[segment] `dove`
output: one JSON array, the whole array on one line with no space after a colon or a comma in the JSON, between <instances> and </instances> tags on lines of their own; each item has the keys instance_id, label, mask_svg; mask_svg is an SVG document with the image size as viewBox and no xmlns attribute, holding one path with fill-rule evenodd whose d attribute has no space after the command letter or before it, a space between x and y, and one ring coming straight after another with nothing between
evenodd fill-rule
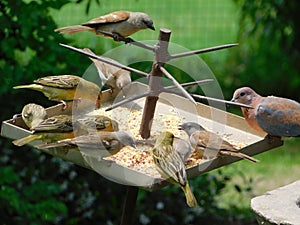
<instances>
[{"instance_id":1,"label":"dove","mask_svg":"<svg viewBox=\"0 0 300 225\"><path fill-rule=\"evenodd\" d=\"M271 136L288 137L295 137L300 136L300 104L295 101L290 99L272 96L262 97L249 87L243 87L236 90L233 95L232 101L240 103L247 104L253 107L252 109L241 108L243 114L245 119L250 126L257 131L266 133Z\"/></svg>"},{"instance_id":2,"label":"dove","mask_svg":"<svg viewBox=\"0 0 300 225\"><path fill-rule=\"evenodd\" d=\"M122 91L124 87L131 83L131 79L130 72L126 70L118 68L118 67L105 63L93 58L89 57L89 58L94 64L97 70L98 74L102 81L103 85L106 85L110 87L111 91L111 93L115 93L116 94L120 92L121 89ZM86 48L84 50L85 52L94 54L90 49ZM106 59L113 62L118 63L118 62L109 58L103 57Z\"/></svg>"},{"instance_id":3,"label":"dove","mask_svg":"<svg viewBox=\"0 0 300 225\"><path fill-rule=\"evenodd\" d=\"M185 168L184 163L181 157L178 152L174 150L173 144L174 136L171 132L166 131L160 135L157 139L154 147L152 150L152 155L156 168L163 178L167 179L171 183L175 184L181 188L185 194L187 203L189 207L197 207L198 205L197 201L189 185Z\"/></svg>"},{"instance_id":4,"label":"dove","mask_svg":"<svg viewBox=\"0 0 300 225\"><path fill-rule=\"evenodd\" d=\"M59 28L54 30L55 32L71 34L84 31L89 31L94 33L99 36L112 37L117 41L122 37L126 37L131 35L140 30L147 29L155 30L152 19L146 13L140 12L121 11L117 11L93 19L80 25L70 26Z\"/></svg>"},{"instance_id":5,"label":"dove","mask_svg":"<svg viewBox=\"0 0 300 225\"><path fill-rule=\"evenodd\" d=\"M72 101L76 99L79 100L88 100L94 102L97 108L100 108L101 105L102 95L101 89L94 83L86 80L78 76L72 75L60 75L56 76L49 76L38 79L34 81L34 84L15 86L14 89L24 89L22 88L30 89L42 92L49 100L61 102L64 104L64 110L67 106L65 101Z\"/></svg>"},{"instance_id":6,"label":"dove","mask_svg":"<svg viewBox=\"0 0 300 225\"><path fill-rule=\"evenodd\" d=\"M224 140L218 135L212 132L207 131L207 130L200 125L196 123L192 122L188 122L180 125L179 124L179 129L185 131L188 135L190 139L191 146L200 151L204 151L203 156L203 158L211 158L220 155L227 155L242 158L248 160L252 162L257 162L259 161L245 154L240 152L236 149L228 142Z\"/></svg>"}]
</instances>

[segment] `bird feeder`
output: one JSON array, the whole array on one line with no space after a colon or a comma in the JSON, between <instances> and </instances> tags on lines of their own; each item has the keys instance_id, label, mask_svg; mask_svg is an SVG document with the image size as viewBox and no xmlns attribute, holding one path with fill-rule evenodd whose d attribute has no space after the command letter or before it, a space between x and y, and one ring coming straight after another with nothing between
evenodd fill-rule
<instances>
[{"instance_id":1,"label":"bird feeder","mask_svg":"<svg viewBox=\"0 0 300 225\"><path fill-rule=\"evenodd\" d=\"M264 135L255 132L251 130L243 118L219 109L197 102L187 93L183 87L202 83L199 81L180 85L164 67L164 64L173 59L235 46L235 44L215 47L172 55L168 54L168 47L171 31L165 29L161 29L157 45L151 46L138 42L132 42L130 43L154 52L154 58L151 72L148 74L120 64L113 64L113 65L132 72L148 77L148 84L143 84L139 82L132 82L125 99L121 98L114 98L109 91L103 91L103 111L117 112L113 115L119 114L117 110L124 110L128 112L128 121L133 120L132 116L133 112L137 112L140 116L137 122L140 125L138 130L140 137L146 139L150 137L153 130L155 130L155 121L156 117L166 118L173 115L171 119L182 118L177 122L195 121L221 135L227 135L230 140L239 145L240 151L251 156L255 155L279 146L283 144L280 138L272 137L264 138ZM86 168L95 171L110 180L128 186L127 196L124 205L121 221L122 225L131 223L138 191L141 188L149 191L153 191L161 188L168 184L163 178L145 171L120 163L112 157L106 160L105 159L99 160L98 156L92 155L84 154L78 149L71 149L66 152L59 149L40 149L46 153L52 155ZM230 164L239 160L239 158L231 157L218 157L208 160L199 160L187 168L188 178L194 177L217 168ZM25 127L26 126L20 117L14 120L12 119L2 122L1 135L11 139L18 139L33 133ZM62 103L46 109L49 116L61 114L71 114L74 109L73 103L68 103L68 107L64 111ZM97 55L91 54L71 46L62 45L67 48L109 64L113 63ZM171 87L163 87L161 80L163 74L175 84ZM28 144L33 147L42 141L35 141ZM226 101L207 97L209 100L220 101L227 103ZM167 125L160 129L170 129ZM135 150L140 152L142 157L143 150ZM207 98L203 96L199 98Z\"/></svg>"}]
</instances>

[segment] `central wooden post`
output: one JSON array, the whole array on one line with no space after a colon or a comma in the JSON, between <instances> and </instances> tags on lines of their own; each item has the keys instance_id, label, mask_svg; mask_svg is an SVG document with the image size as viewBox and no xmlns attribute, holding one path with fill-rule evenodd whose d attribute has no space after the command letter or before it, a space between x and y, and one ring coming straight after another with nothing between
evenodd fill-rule
<instances>
[{"instance_id":1,"label":"central wooden post","mask_svg":"<svg viewBox=\"0 0 300 225\"><path fill-rule=\"evenodd\" d=\"M153 91L153 93L158 93L162 86L161 82L163 74L159 67L164 65L170 58L168 51L169 39L170 39L171 31L167 29L160 29L160 32L157 45L155 47L154 56L154 60L151 71L149 75L148 83L150 92ZM140 129L140 134L142 138L147 139L150 137L150 133L156 106L159 94L155 95L146 97Z\"/></svg>"}]
</instances>

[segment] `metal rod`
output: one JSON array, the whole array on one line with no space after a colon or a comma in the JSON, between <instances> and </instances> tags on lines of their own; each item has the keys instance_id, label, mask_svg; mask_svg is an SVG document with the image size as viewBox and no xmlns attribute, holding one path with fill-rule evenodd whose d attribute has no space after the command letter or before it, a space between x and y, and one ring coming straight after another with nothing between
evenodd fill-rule
<instances>
[{"instance_id":1,"label":"metal rod","mask_svg":"<svg viewBox=\"0 0 300 225\"><path fill-rule=\"evenodd\" d=\"M123 207L121 219L120 225L130 225L133 223L133 219L136 206L136 202L138 194L138 187L131 186L127 186L127 191L125 201L123 205Z\"/></svg>"},{"instance_id":2,"label":"metal rod","mask_svg":"<svg viewBox=\"0 0 300 225\"><path fill-rule=\"evenodd\" d=\"M250 108L255 108L253 107L252 106L239 103L237 103L230 101L218 99L210 97L204 96L193 94L191 94L192 96L196 98L201 99L217 102L225 103L225 104L237 106L241 107Z\"/></svg>"},{"instance_id":3,"label":"metal rod","mask_svg":"<svg viewBox=\"0 0 300 225\"><path fill-rule=\"evenodd\" d=\"M135 45L139 47L141 47L148 50L154 51L156 49L152 46L148 45L141 42L136 41L131 38L122 36L120 35L117 36L117 38L112 34L108 32L102 31L100 32L106 35L106 36L110 36L111 37L116 41L122 41L126 43L126 44L129 43L133 45Z\"/></svg>"},{"instance_id":4,"label":"metal rod","mask_svg":"<svg viewBox=\"0 0 300 225\"><path fill-rule=\"evenodd\" d=\"M233 47L239 45L236 43L234 44L225 44L227 45L216 46L208 48L197 50L181 53L170 55L171 60L172 59L188 56L196 54L206 53L209 52L223 49Z\"/></svg>"},{"instance_id":5,"label":"metal rod","mask_svg":"<svg viewBox=\"0 0 300 225\"><path fill-rule=\"evenodd\" d=\"M139 70L129 67L126 66L119 63L114 62L97 55L90 53L87 52L81 49L76 48L65 44L62 44L60 43L61 46L71 50L82 54L95 59L103 62L117 67L123 69L137 74L146 77L148 77L148 74Z\"/></svg>"},{"instance_id":6,"label":"metal rod","mask_svg":"<svg viewBox=\"0 0 300 225\"><path fill-rule=\"evenodd\" d=\"M214 81L214 79L204 79L206 80L195 81L181 84L179 84L183 87L187 87L199 85L204 84L210 83ZM163 89L174 89L178 87L175 85L171 86L168 86Z\"/></svg>"},{"instance_id":7,"label":"metal rod","mask_svg":"<svg viewBox=\"0 0 300 225\"><path fill-rule=\"evenodd\" d=\"M177 81L164 67L160 66L159 65L159 69L169 78L182 93L182 94L192 102L195 104L196 104L196 102L188 92L180 85Z\"/></svg>"},{"instance_id":8,"label":"metal rod","mask_svg":"<svg viewBox=\"0 0 300 225\"><path fill-rule=\"evenodd\" d=\"M109 111L120 106L133 101L144 97L152 95L151 94L151 92L145 92L147 93L143 93L139 95L135 95L125 99L121 101L116 103L105 109L105 111Z\"/></svg>"}]
</instances>

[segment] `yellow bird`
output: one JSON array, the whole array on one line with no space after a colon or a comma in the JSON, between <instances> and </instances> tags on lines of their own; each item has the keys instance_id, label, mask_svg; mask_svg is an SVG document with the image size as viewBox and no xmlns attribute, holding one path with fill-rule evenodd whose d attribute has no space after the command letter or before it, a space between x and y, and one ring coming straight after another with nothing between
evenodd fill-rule
<instances>
[{"instance_id":1,"label":"yellow bird","mask_svg":"<svg viewBox=\"0 0 300 225\"><path fill-rule=\"evenodd\" d=\"M55 133L49 132L41 132L43 133L38 133L29 135L23 138L18 139L13 141L12 143L17 146L22 146L36 140L41 140L41 141L46 143L53 142L64 139L69 138L73 138L74 136L74 132L67 132L63 133L59 132L60 133L53 132Z\"/></svg>"},{"instance_id":2,"label":"yellow bird","mask_svg":"<svg viewBox=\"0 0 300 225\"><path fill-rule=\"evenodd\" d=\"M159 136L159 137L156 141L154 148L152 150L152 154L153 158L156 168L161 175L170 182L180 187L184 192L186 197L186 201L189 207L197 207L198 205L196 198L191 190L188 182L183 160L182 159L178 152L174 150L173 145L174 135L170 132L165 132Z\"/></svg>"},{"instance_id":3,"label":"yellow bird","mask_svg":"<svg viewBox=\"0 0 300 225\"><path fill-rule=\"evenodd\" d=\"M24 122L27 126L30 129L37 126L44 120L47 118L47 113L44 107L41 106L37 104L32 103L28 103L30 104L27 104L23 107L21 115Z\"/></svg>"},{"instance_id":4,"label":"yellow bird","mask_svg":"<svg viewBox=\"0 0 300 225\"><path fill-rule=\"evenodd\" d=\"M61 102L64 104L64 108L66 108L66 104L65 101L72 101L76 99L81 100L87 100L95 103L96 107L100 109L102 97L102 93L100 87L94 83L86 80L78 76L72 75L59 75L57 76L49 76L41 78L34 81L34 84L15 86L14 89L20 89L25 88L34 90L42 92L49 100Z\"/></svg>"}]
</instances>

